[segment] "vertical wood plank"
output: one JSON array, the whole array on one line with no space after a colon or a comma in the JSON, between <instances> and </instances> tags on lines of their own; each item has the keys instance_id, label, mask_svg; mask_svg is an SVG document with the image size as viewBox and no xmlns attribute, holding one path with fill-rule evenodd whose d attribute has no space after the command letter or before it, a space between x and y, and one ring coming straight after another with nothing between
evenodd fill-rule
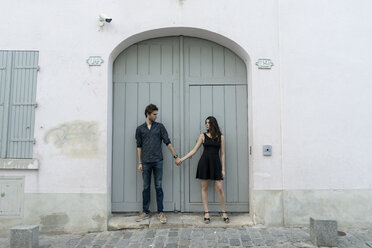
<instances>
[{"instance_id":1,"label":"vertical wood plank","mask_svg":"<svg viewBox=\"0 0 372 248\"><path fill-rule=\"evenodd\" d=\"M238 198L237 191L238 190L237 183L238 185L237 178L238 169L237 158L237 135L238 135L237 131L236 116L237 116L236 109L236 95L235 86L225 86L225 124L226 132L225 130L226 143L226 174L226 201L230 203L238 202Z\"/></svg>"},{"instance_id":2,"label":"vertical wood plank","mask_svg":"<svg viewBox=\"0 0 372 248\"><path fill-rule=\"evenodd\" d=\"M186 152L187 153L193 149L200 134L200 125L201 119L200 121L201 109L201 86L193 86L189 88L190 92L189 99L190 108L189 106L190 112L188 117L190 122L188 122L190 133L188 138L189 140L189 146ZM199 159L203 148L202 146L197 153L189 159L189 173L190 177L189 186L189 198L191 203L196 203L201 201L201 189L200 182L195 178Z\"/></svg>"},{"instance_id":3,"label":"vertical wood plank","mask_svg":"<svg viewBox=\"0 0 372 248\"><path fill-rule=\"evenodd\" d=\"M136 152L136 148L135 131L137 127L137 119L132 117L137 116L137 108L133 107L133 103L137 103L138 91L138 84L134 83L127 83L125 90L125 100L124 98L125 105L124 122L125 120L124 139L124 147L120 149L124 152L124 164L121 166L124 166L124 200L127 202L136 202L136 192L133 188L133 185L136 185L136 179L135 175L137 174Z\"/></svg>"},{"instance_id":4,"label":"vertical wood plank","mask_svg":"<svg viewBox=\"0 0 372 248\"><path fill-rule=\"evenodd\" d=\"M238 180L238 202L249 202L247 191L249 188L249 165L248 156L249 152L248 141L248 128L247 130L248 117L247 108L248 110L247 101L247 85L236 85L237 105L237 127L238 133L237 137L238 153L238 174L237 172Z\"/></svg>"},{"instance_id":5,"label":"vertical wood plank","mask_svg":"<svg viewBox=\"0 0 372 248\"><path fill-rule=\"evenodd\" d=\"M138 65L137 63L138 71L138 75L146 75L146 77L149 73L149 59L150 49L149 45L145 44L139 44L138 47Z\"/></svg>"},{"instance_id":6,"label":"vertical wood plank","mask_svg":"<svg viewBox=\"0 0 372 248\"><path fill-rule=\"evenodd\" d=\"M124 189L123 184L125 176L124 173L124 152L125 148L124 144L125 138L124 134L125 130L125 95L125 84L114 84L113 92L114 96L113 111L113 133L116 135L113 135L113 147L120 147L123 149L113 149L113 157L112 180L112 202L120 202L124 201Z\"/></svg>"},{"instance_id":7,"label":"vertical wood plank","mask_svg":"<svg viewBox=\"0 0 372 248\"><path fill-rule=\"evenodd\" d=\"M223 86L214 86L212 87L213 91L213 116L216 118L219 125L220 129L224 136L225 130L225 112L224 110L225 106L225 102L224 93L225 87ZM215 203L219 203L218 195L216 191L214 194L214 201ZM225 185L225 181L227 180L223 180L224 188L226 188Z\"/></svg>"}]
</instances>

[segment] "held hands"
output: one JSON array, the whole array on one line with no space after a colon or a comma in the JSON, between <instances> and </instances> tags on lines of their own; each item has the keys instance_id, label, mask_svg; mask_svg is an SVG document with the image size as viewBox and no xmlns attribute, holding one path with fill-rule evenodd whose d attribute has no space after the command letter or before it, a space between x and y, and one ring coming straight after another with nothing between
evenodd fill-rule
<instances>
[{"instance_id":1,"label":"held hands","mask_svg":"<svg viewBox=\"0 0 372 248\"><path fill-rule=\"evenodd\" d=\"M181 159L177 157L176 159L175 157L175 163L178 167L179 166L182 164L182 160Z\"/></svg>"}]
</instances>

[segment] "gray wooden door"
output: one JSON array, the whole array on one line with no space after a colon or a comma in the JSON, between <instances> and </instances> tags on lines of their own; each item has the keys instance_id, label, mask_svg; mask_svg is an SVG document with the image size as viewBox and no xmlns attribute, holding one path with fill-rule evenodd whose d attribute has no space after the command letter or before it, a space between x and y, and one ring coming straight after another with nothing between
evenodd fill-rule
<instances>
[{"instance_id":1,"label":"gray wooden door","mask_svg":"<svg viewBox=\"0 0 372 248\"><path fill-rule=\"evenodd\" d=\"M144 108L150 102L158 105L160 109L158 121L163 123L166 127L177 152L180 153L182 146L184 154L192 149L199 134L204 131L204 121L207 116L215 115L226 138L226 177L224 184L228 211L248 211L248 191L249 187L248 176L248 155L247 76L244 62L236 55L229 50L215 43L200 39L188 37L168 37L145 41L134 45L125 50L116 60L114 64L113 164L112 185L112 212L128 212L141 210L142 194L142 181L141 174L136 171L136 148L134 134L136 127L144 122ZM181 168L174 166L172 158L167 148L163 146L164 161L163 188L165 196L164 206L166 211L180 210L185 211L202 211L200 183L195 177L197 164L201 154L202 149L189 160L185 162ZM210 210L215 211L219 210L218 198L211 183L209 192ZM156 210L155 203L154 188L152 188L152 211Z\"/></svg>"},{"instance_id":2,"label":"gray wooden door","mask_svg":"<svg viewBox=\"0 0 372 248\"><path fill-rule=\"evenodd\" d=\"M214 116L218 121L226 142L226 177L223 181L226 199L227 211L249 212L248 199L249 184L248 179L248 137L247 80L245 64L239 57L226 48L209 41L191 38L184 38L184 62L185 114L187 123L185 127L185 148L190 151L194 146L199 134L206 131L204 122L207 116ZM199 180L195 179L197 165L203 149L202 148L184 165L185 187L185 211L203 211L201 199L201 188ZM210 182L208 195L209 207L210 211L220 211L219 201L212 182Z\"/></svg>"},{"instance_id":3,"label":"gray wooden door","mask_svg":"<svg viewBox=\"0 0 372 248\"><path fill-rule=\"evenodd\" d=\"M178 38L163 38L144 41L130 47L120 54L114 63L113 80L114 101L113 106L113 159L112 182L112 212L142 211L142 175L137 170L135 133L136 127L145 122L144 109L150 102L158 106L159 112L157 121L164 124L174 146L179 149L179 138L174 135L180 133L179 126L179 42ZM173 164L173 157L163 143L163 175L164 211L180 210L180 186L179 182L180 172ZM152 179L151 198L151 210L156 211L155 191Z\"/></svg>"}]
</instances>

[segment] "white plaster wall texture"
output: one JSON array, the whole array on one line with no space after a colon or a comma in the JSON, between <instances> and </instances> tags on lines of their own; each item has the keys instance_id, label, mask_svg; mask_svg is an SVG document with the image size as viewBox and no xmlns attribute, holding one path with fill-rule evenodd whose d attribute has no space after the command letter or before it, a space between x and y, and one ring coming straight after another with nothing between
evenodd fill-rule
<instances>
[{"instance_id":1,"label":"white plaster wall texture","mask_svg":"<svg viewBox=\"0 0 372 248\"><path fill-rule=\"evenodd\" d=\"M249 1L197 0L131 1L56 1L50 2L17 0L2 3L3 22L0 28L0 34L6 34L6 39L0 39L0 48L17 50L32 49L40 51L40 71L38 77L36 124L35 135L37 142L34 148L35 157L40 158L40 170L36 172L3 172L7 174L26 175L26 191L30 193L105 193L107 189L107 156L111 156L106 144L112 142L107 134L112 121L106 117L110 107L110 53L123 41L135 34L161 28L189 27L203 29L219 34L235 42L247 53L252 64L249 72L250 144L254 147L250 162L252 187L258 189L371 188L372 177L371 158L368 148L371 132L368 127L372 125L368 110L371 97L370 74L367 67L371 60L369 45L372 38L370 33L371 23L367 14L372 5L367 0L354 3L347 1L285 1L263 0ZM47 143L44 139L47 132L64 124L73 125L77 120L97 124L94 156L79 157L57 147L52 140ZM275 64L272 70L258 70L254 64L258 58L271 58ZM105 61L101 67L88 67L85 61L91 55L101 56ZM98 23L98 13L105 13L113 17L113 21L100 29ZM265 143L273 145L273 157L262 157L262 147Z\"/></svg>"},{"instance_id":2,"label":"white plaster wall texture","mask_svg":"<svg viewBox=\"0 0 372 248\"><path fill-rule=\"evenodd\" d=\"M289 189L372 189L372 153L369 152L372 138L372 117L370 108L372 103L372 75L369 68L372 61L372 51L369 46L372 42L372 24L369 13L372 9L372 1L359 1L355 2L343 1L282 1L280 8L280 33L281 77L283 88L283 154L284 188Z\"/></svg>"}]
</instances>

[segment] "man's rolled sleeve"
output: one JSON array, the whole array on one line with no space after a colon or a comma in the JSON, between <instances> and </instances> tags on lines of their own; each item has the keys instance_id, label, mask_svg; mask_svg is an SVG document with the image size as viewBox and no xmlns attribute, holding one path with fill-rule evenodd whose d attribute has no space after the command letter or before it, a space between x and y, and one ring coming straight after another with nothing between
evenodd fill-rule
<instances>
[{"instance_id":1,"label":"man's rolled sleeve","mask_svg":"<svg viewBox=\"0 0 372 248\"><path fill-rule=\"evenodd\" d=\"M167 130L165 128L163 124L161 124L161 129L160 127L161 133L161 135L162 139L166 146L168 146L171 142L168 136Z\"/></svg>"},{"instance_id":2,"label":"man's rolled sleeve","mask_svg":"<svg viewBox=\"0 0 372 248\"><path fill-rule=\"evenodd\" d=\"M139 128L138 129L137 127L135 136L137 145L138 148L142 147L142 139L141 132Z\"/></svg>"}]
</instances>

